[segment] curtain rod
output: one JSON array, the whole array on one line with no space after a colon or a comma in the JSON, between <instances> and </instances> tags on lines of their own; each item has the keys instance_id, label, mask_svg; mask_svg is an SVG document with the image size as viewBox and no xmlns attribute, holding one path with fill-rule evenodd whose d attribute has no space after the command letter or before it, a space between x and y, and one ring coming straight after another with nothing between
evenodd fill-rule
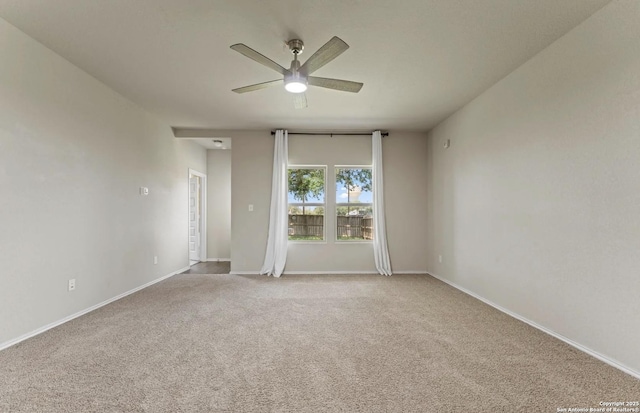
<instances>
[{"instance_id":1,"label":"curtain rod","mask_svg":"<svg viewBox=\"0 0 640 413\"><path fill-rule=\"evenodd\" d=\"M343 133L321 132L288 132L288 135L327 135L332 137L333 135L340 136L371 136L372 133L351 133L347 132ZM382 132L380 136L385 137L390 134L387 132ZM271 135L275 135L275 131L271 131Z\"/></svg>"}]
</instances>

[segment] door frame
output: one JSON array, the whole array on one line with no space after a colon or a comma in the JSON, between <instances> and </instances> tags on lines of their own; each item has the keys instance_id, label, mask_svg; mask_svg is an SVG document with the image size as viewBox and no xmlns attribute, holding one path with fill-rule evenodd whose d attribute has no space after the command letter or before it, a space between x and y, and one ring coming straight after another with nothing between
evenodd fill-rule
<instances>
[{"instance_id":1,"label":"door frame","mask_svg":"<svg viewBox=\"0 0 640 413\"><path fill-rule=\"evenodd\" d=\"M200 262L207 262L207 175L194 169L188 168L187 185L187 241L187 256L190 263L189 252L189 215L190 191L189 187L191 174L201 178L200 194L201 198L201 217L200 224L201 228L200 235L201 239L200 246Z\"/></svg>"}]
</instances>

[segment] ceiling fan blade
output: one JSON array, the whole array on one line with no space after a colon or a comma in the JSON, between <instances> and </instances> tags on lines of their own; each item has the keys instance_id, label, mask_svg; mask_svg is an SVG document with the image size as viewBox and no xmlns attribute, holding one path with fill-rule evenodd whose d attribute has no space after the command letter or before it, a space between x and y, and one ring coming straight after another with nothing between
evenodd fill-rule
<instances>
[{"instance_id":1,"label":"ceiling fan blade","mask_svg":"<svg viewBox=\"0 0 640 413\"><path fill-rule=\"evenodd\" d=\"M297 109L301 109L306 108L308 107L307 102L306 94L304 93L296 93L295 95L294 93L294 98L293 103L294 101L294 107Z\"/></svg>"},{"instance_id":2,"label":"ceiling fan blade","mask_svg":"<svg viewBox=\"0 0 640 413\"><path fill-rule=\"evenodd\" d=\"M257 90L263 89L272 86L278 85L283 83L283 79L277 79L279 80L274 80L266 82L251 85L234 89L231 91L238 93L244 93Z\"/></svg>"},{"instance_id":3,"label":"ceiling fan blade","mask_svg":"<svg viewBox=\"0 0 640 413\"><path fill-rule=\"evenodd\" d=\"M282 66L263 55L256 51L243 44L233 44L230 48L259 63L274 70L283 75L289 74L290 72Z\"/></svg>"},{"instance_id":4,"label":"ceiling fan blade","mask_svg":"<svg viewBox=\"0 0 640 413\"><path fill-rule=\"evenodd\" d=\"M349 48L348 44L336 36L335 36L319 49L300 67L299 71L305 75L311 74L334 59Z\"/></svg>"},{"instance_id":5,"label":"ceiling fan blade","mask_svg":"<svg viewBox=\"0 0 640 413\"><path fill-rule=\"evenodd\" d=\"M332 89L342 91L357 93L360 91L363 86L363 83L356 82L337 79L325 78L309 76L307 80L309 85Z\"/></svg>"}]
</instances>

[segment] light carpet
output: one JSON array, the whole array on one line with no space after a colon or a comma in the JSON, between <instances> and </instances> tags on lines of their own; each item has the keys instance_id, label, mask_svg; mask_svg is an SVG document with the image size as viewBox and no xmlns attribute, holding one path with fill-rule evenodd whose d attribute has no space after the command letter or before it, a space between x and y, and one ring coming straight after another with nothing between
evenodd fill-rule
<instances>
[{"instance_id":1,"label":"light carpet","mask_svg":"<svg viewBox=\"0 0 640 413\"><path fill-rule=\"evenodd\" d=\"M279 279L252 276L182 274L169 279L0 352L0 411L7 412L557 412L558 408L597 408L600 402L640 400L640 381L480 302L431 277L422 275L374 276L286 276Z\"/></svg>"}]
</instances>

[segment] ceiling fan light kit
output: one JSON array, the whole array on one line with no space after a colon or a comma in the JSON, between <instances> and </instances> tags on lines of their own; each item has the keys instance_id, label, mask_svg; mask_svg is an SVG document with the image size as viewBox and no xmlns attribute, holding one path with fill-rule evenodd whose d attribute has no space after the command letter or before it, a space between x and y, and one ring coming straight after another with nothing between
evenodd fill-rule
<instances>
[{"instance_id":1,"label":"ceiling fan light kit","mask_svg":"<svg viewBox=\"0 0 640 413\"><path fill-rule=\"evenodd\" d=\"M288 70L277 63L263 55L243 44L234 44L230 48L261 64L281 74L284 78L234 89L232 90L237 93L244 93L257 90L284 83L285 90L296 95L294 99L294 107L299 108L307 107L306 95L303 94L309 86L314 86L355 93L359 92L364 83L335 79L314 77L309 75L337 57L350 47L340 38L334 36L308 59L302 66L297 56L304 50L304 43L299 39L289 40L287 44L294 57Z\"/></svg>"},{"instance_id":2,"label":"ceiling fan light kit","mask_svg":"<svg viewBox=\"0 0 640 413\"><path fill-rule=\"evenodd\" d=\"M286 79L286 77L284 81L285 85L285 89L289 92L294 93L302 93L306 91L308 87L306 82L303 81L303 79L296 79L292 78Z\"/></svg>"}]
</instances>

